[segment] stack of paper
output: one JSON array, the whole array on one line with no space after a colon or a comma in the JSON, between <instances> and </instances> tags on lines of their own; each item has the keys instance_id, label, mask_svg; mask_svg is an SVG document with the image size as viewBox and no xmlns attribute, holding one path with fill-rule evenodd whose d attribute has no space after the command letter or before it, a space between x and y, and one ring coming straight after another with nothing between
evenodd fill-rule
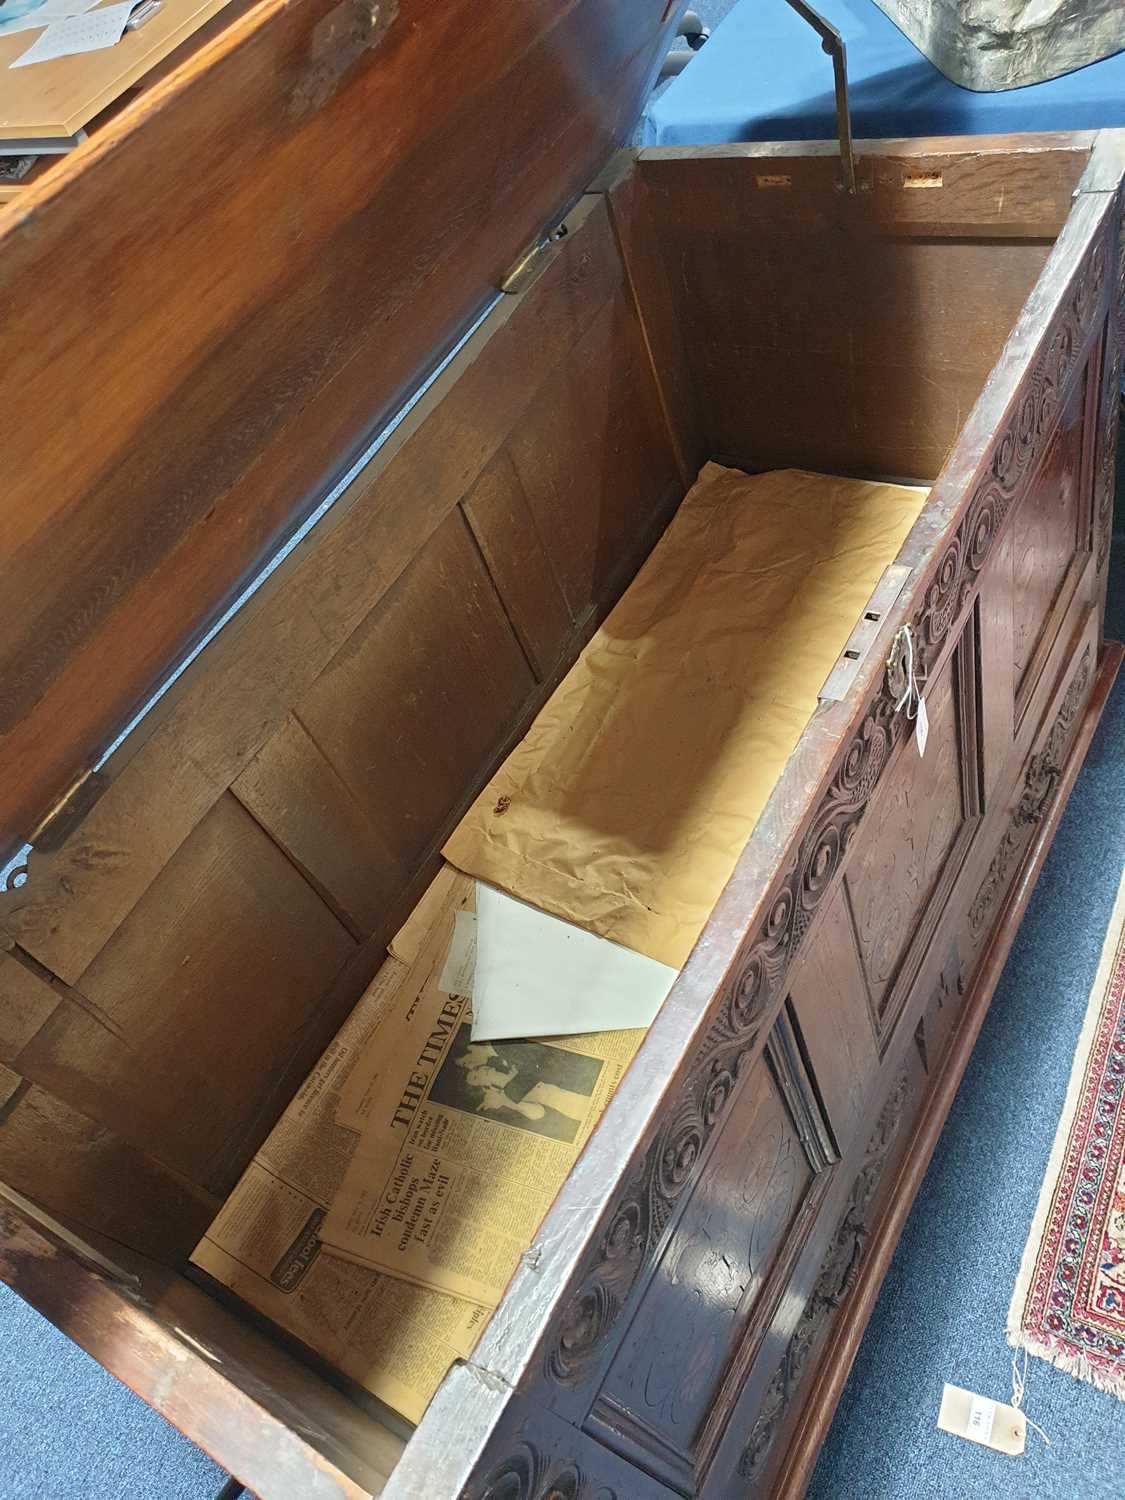
<instances>
[{"instance_id":1,"label":"stack of paper","mask_svg":"<svg viewBox=\"0 0 1125 1500\"><path fill-rule=\"evenodd\" d=\"M250 1166L192 1257L195 1263L365 1387L410 1422L418 1420L451 1362L471 1350L536 1229L616 1087L675 974L486 889L446 866L395 939L377 978ZM555 1033L546 1040L512 1035L538 1026ZM481 1027L475 1012L483 993L490 1022ZM598 1017L601 1030L582 1033Z\"/></svg>"}]
</instances>

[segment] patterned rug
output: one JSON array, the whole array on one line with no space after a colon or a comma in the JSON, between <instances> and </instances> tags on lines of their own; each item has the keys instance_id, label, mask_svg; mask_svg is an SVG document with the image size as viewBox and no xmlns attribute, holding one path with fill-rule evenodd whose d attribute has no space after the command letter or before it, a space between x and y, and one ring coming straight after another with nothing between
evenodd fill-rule
<instances>
[{"instance_id":1,"label":"patterned rug","mask_svg":"<svg viewBox=\"0 0 1125 1500\"><path fill-rule=\"evenodd\" d=\"M1008 1341L1125 1400L1125 875L1124 871L1072 1070L1067 1097L1008 1315Z\"/></svg>"}]
</instances>

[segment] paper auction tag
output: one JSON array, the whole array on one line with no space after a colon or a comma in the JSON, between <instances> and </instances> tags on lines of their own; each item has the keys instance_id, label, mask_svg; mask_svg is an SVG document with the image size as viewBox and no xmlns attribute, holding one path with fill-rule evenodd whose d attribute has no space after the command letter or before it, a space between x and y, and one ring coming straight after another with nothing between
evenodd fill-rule
<instances>
[{"instance_id":1,"label":"paper auction tag","mask_svg":"<svg viewBox=\"0 0 1125 1500\"><path fill-rule=\"evenodd\" d=\"M970 1440L999 1452L1014 1456L1022 1456L1026 1446L1027 1419L1021 1410L950 1384L945 1383L937 1425L939 1429Z\"/></svg>"},{"instance_id":2,"label":"paper auction tag","mask_svg":"<svg viewBox=\"0 0 1125 1500\"><path fill-rule=\"evenodd\" d=\"M919 756L923 757L925 753L928 737L929 728L928 723L928 714L924 697L919 696L916 715L916 740Z\"/></svg>"}]
</instances>

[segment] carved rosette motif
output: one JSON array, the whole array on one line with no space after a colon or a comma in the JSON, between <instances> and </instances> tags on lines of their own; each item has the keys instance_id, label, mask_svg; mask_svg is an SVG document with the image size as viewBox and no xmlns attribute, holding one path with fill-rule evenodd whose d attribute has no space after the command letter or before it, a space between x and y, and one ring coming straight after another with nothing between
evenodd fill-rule
<instances>
[{"instance_id":1,"label":"carved rosette motif","mask_svg":"<svg viewBox=\"0 0 1125 1500\"><path fill-rule=\"evenodd\" d=\"M521 1441L510 1454L490 1472L479 1491L474 1491L479 1500L617 1500L616 1492L602 1484L589 1481L578 1465L570 1461L553 1462L528 1441Z\"/></svg>"},{"instance_id":2,"label":"carved rosette motif","mask_svg":"<svg viewBox=\"0 0 1125 1500\"><path fill-rule=\"evenodd\" d=\"M970 909L970 927L975 937L983 929L997 899L1007 888L1024 842L1024 830L1040 821L1053 797L1060 778L1071 731L1090 681L1092 668L1090 647L1087 646L1042 749L1029 759L1021 795L1012 813L1008 827Z\"/></svg>"},{"instance_id":3,"label":"carved rosette motif","mask_svg":"<svg viewBox=\"0 0 1125 1500\"><path fill-rule=\"evenodd\" d=\"M744 942L718 1000L715 1016L694 1054L655 1139L620 1186L607 1225L591 1242L578 1282L561 1314L543 1363L548 1381L572 1387L578 1384L605 1343L648 1258L656 1248L755 1047L765 1019L779 1000L790 964L832 882L883 771L909 724L895 706L902 694L901 672L892 661L880 690L849 743L763 921ZM1106 278L1107 242L1104 234L1095 242L1051 326L1009 424L998 434L986 477L979 483L952 540L948 543L911 624L919 673L927 675L967 602L1003 520L1019 496L1051 434L1100 306Z\"/></svg>"},{"instance_id":4,"label":"carved rosette motif","mask_svg":"<svg viewBox=\"0 0 1125 1500\"><path fill-rule=\"evenodd\" d=\"M803 1379L811 1355L825 1321L847 1298L857 1282L863 1249L869 1233L869 1212L904 1113L909 1094L909 1077L904 1072L884 1104L848 1198L846 1209L824 1260L812 1292L764 1396L753 1431L738 1463L738 1474L752 1485L761 1477L791 1399Z\"/></svg>"}]
</instances>

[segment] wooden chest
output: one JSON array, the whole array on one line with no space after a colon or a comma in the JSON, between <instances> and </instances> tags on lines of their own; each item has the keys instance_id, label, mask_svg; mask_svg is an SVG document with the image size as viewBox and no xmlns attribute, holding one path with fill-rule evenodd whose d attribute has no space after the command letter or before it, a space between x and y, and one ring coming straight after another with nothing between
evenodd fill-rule
<instances>
[{"instance_id":1,"label":"wooden chest","mask_svg":"<svg viewBox=\"0 0 1125 1500\"><path fill-rule=\"evenodd\" d=\"M1121 356L1121 134L864 143L848 193L833 144L625 152L595 173L630 126L672 21L663 4L535 3L506 54L490 31L501 11L408 1L356 11L268 1L245 13L0 218L6 470L0 840L14 860L0 906L0 1275L264 1500L376 1495L447 1500L610 1500L800 1494L1121 655L1102 635ZM412 1435L299 1348L186 1273L192 1245L364 987L434 868L443 839L620 594L708 457L751 470L786 466L934 485L918 523L854 631L701 939L471 1358L455 1365ZM125 722L228 608L266 556L277 562L128 734ZM909 654L925 687L930 742L923 758L902 700ZM460 346L389 434L369 440L456 343ZM275 548L331 494L334 503L278 560Z\"/></svg>"}]
</instances>

